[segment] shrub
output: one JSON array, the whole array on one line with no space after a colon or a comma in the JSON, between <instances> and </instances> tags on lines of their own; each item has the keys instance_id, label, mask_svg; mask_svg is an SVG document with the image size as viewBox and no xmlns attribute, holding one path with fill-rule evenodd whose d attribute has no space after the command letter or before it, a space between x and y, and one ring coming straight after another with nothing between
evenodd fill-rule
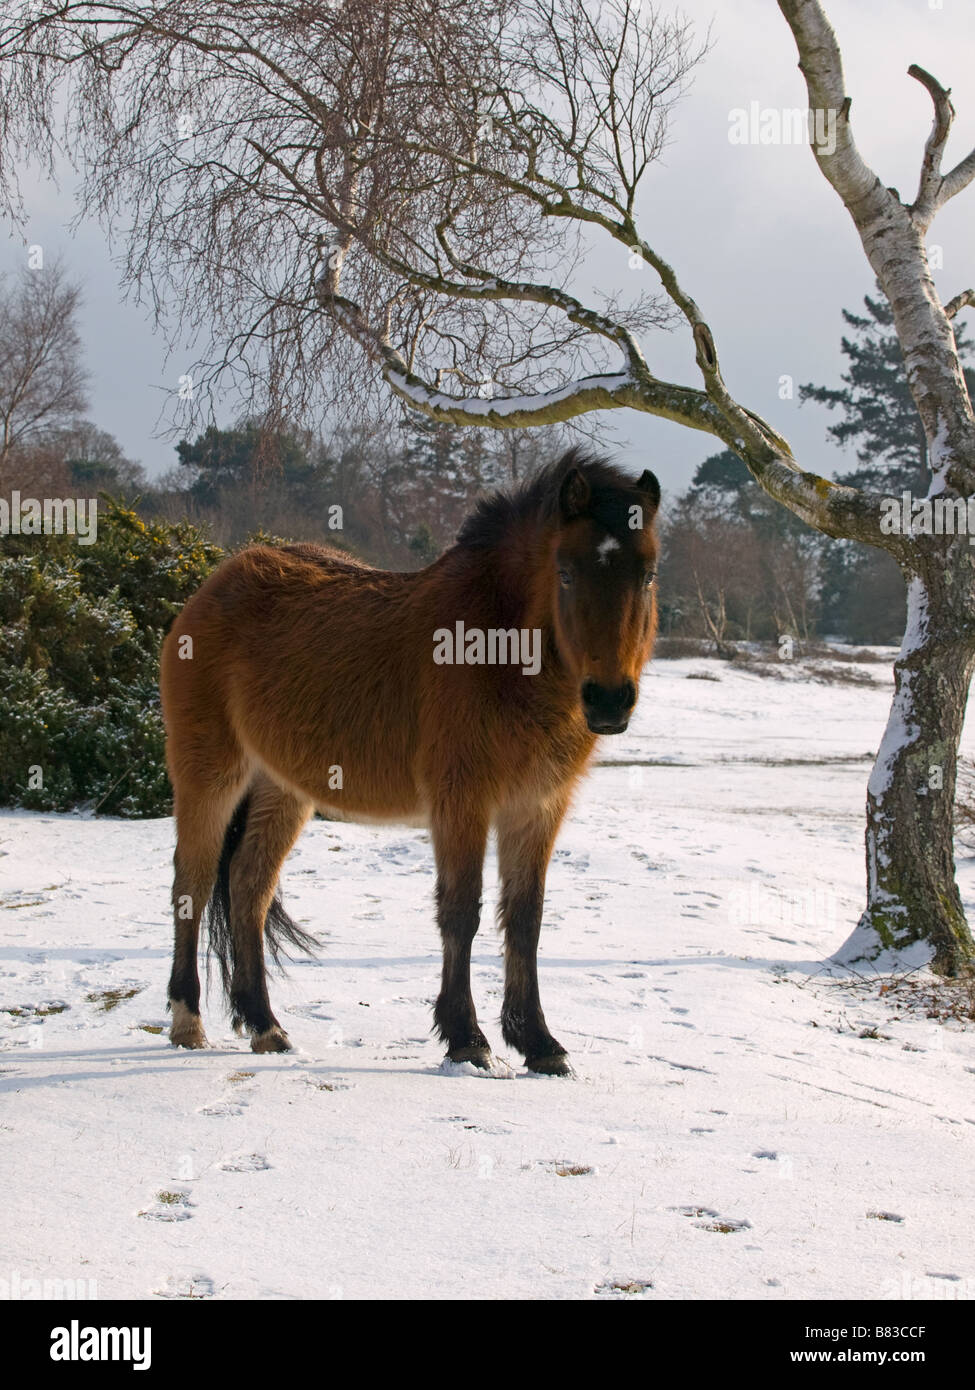
<instances>
[{"instance_id":1,"label":"shrub","mask_svg":"<svg viewBox=\"0 0 975 1390\"><path fill-rule=\"evenodd\" d=\"M64 810L79 806L128 818L168 814L171 796L164 765L164 736L157 685L160 645L172 619L221 558L223 553L190 523L146 522L119 501L100 500L96 541L82 548L71 536L4 536L0 542L0 802L42 810Z\"/></svg>"}]
</instances>

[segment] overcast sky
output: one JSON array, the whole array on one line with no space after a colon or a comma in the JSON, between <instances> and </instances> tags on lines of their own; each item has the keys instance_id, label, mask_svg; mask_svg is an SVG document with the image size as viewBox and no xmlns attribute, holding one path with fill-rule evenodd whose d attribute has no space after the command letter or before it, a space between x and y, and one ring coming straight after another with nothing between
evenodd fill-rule
<instances>
[{"instance_id":1,"label":"overcast sky","mask_svg":"<svg viewBox=\"0 0 975 1390\"><path fill-rule=\"evenodd\" d=\"M791 36L774 0L684 0L683 12L704 30L711 22L713 46L673 121L671 144L642 187L641 228L645 237L672 265L711 323L727 383L737 398L785 433L802 465L829 475L852 465L824 436L831 417L819 407L780 398L780 378L838 385L842 307L858 308L875 286L849 217L817 169L808 145L734 144L729 141L730 113L756 102L761 109L806 108L805 93ZM828 0L827 9L842 47L854 132L865 159L909 202L915 195L921 151L931 123L931 99L905 72L916 61L953 89L957 115L944 165L948 169L975 146L975 31L972 0ZM92 379L90 417L155 475L175 462L173 442L153 435L161 407L188 363L178 346L168 361L166 342L153 328L148 312L123 301L110 247L98 225L86 224L72 237L67 227L75 209L70 181L60 190L24 171L23 189L30 213L30 225L0 244L0 270L23 264L26 244L40 243L47 259L61 253L72 276L84 282L86 296L81 325ZM669 491L687 486L696 463L722 446L708 436L632 412L608 412L597 418L608 445L635 466L651 466ZM975 184L946 207L932 228L928 243L942 247L943 268L934 274L942 300L975 283ZM622 247L596 246L574 288L585 299L593 288L625 290L637 277L649 287L652 271L631 271ZM679 331L645 340L649 364L655 374L700 385L687 335Z\"/></svg>"}]
</instances>

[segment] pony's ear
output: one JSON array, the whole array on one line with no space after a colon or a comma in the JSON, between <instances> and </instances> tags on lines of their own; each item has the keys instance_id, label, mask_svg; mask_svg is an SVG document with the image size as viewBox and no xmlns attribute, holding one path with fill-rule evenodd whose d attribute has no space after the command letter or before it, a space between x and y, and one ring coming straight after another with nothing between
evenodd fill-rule
<instances>
[{"instance_id":1,"label":"pony's ear","mask_svg":"<svg viewBox=\"0 0 975 1390\"><path fill-rule=\"evenodd\" d=\"M655 475L649 470L645 470L637 482L636 486L638 491L644 494L650 502L654 513L658 510L661 497L661 491L659 482Z\"/></svg>"},{"instance_id":2,"label":"pony's ear","mask_svg":"<svg viewBox=\"0 0 975 1390\"><path fill-rule=\"evenodd\" d=\"M559 495L559 507L562 515L567 521L584 514L590 502L591 490L588 482L579 468L574 466L566 475L561 485Z\"/></svg>"}]
</instances>

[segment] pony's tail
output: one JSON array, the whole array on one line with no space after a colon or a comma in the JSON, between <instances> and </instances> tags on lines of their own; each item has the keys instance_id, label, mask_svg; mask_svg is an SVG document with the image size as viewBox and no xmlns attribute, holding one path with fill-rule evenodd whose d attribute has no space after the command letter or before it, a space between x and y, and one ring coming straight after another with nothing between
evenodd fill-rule
<instances>
[{"instance_id":1,"label":"pony's tail","mask_svg":"<svg viewBox=\"0 0 975 1390\"><path fill-rule=\"evenodd\" d=\"M230 875L231 862L245 832L250 806L250 794L246 793L238 805L226 830L214 888L206 910L207 946L207 971L209 976L211 952L218 962L223 990L229 1001L235 956L234 941L231 924ZM264 940L276 967L282 967L281 954L287 947L312 955L321 944L316 937L299 926L284 910L278 888L267 912L264 925Z\"/></svg>"}]
</instances>

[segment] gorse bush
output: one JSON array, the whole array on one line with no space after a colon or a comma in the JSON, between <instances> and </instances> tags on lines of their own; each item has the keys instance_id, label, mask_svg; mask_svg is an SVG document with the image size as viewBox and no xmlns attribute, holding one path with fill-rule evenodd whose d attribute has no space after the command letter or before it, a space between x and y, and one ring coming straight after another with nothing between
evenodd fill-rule
<instances>
[{"instance_id":1,"label":"gorse bush","mask_svg":"<svg viewBox=\"0 0 975 1390\"><path fill-rule=\"evenodd\" d=\"M41 810L64 810L79 806L129 818L162 815L170 810L170 791L164 765L164 736L158 693L159 652L168 624L224 554L190 523L147 522L121 503L103 497L99 506L97 539L84 547L72 536L6 536L0 539L0 802Z\"/></svg>"}]
</instances>

